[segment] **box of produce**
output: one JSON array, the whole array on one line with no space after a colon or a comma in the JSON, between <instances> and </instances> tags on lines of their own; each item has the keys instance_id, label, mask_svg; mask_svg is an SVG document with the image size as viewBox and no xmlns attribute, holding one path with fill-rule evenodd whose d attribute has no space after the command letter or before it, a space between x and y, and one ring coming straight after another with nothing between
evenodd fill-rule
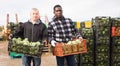
<instances>
[{"instance_id":1,"label":"box of produce","mask_svg":"<svg viewBox=\"0 0 120 66\"><path fill-rule=\"evenodd\" d=\"M100 53L96 52L96 60L97 62L102 61L109 61L109 56L110 58L109 52L102 52Z\"/></svg>"},{"instance_id":2,"label":"box of produce","mask_svg":"<svg viewBox=\"0 0 120 66\"><path fill-rule=\"evenodd\" d=\"M111 46L113 47L113 52L118 53L120 53L120 45L115 45Z\"/></svg>"},{"instance_id":3,"label":"box of produce","mask_svg":"<svg viewBox=\"0 0 120 66\"><path fill-rule=\"evenodd\" d=\"M96 39L96 44L110 44L110 37L108 36L98 36Z\"/></svg>"},{"instance_id":4,"label":"box of produce","mask_svg":"<svg viewBox=\"0 0 120 66\"><path fill-rule=\"evenodd\" d=\"M117 27L120 26L120 18L112 18L112 25L113 27Z\"/></svg>"},{"instance_id":5,"label":"box of produce","mask_svg":"<svg viewBox=\"0 0 120 66\"><path fill-rule=\"evenodd\" d=\"M112 37L112 44L115 45L120 45L120 37L116 36L118 37Z\"/></svg>"},{"instance_id":6,"label":"box of produce","mask_svg":"<svg viewBox=\"0 0 120 66\"><path fill-rule=\"evenodd\" d=\"M85 23L85 28L92 28L92 22L91 21L87 21L83 23Z\"/></svg>"},{"instance_id":7,"label":"box of produce","mask_svg":"<svg viewBox=\"0 0 120 66\"><path fill-rule=\"evenodd\" d=\"M80 23L81 27L81 28L85 28L85 23L83 22Z\"/></svg>"},{"instance_id":8,"label":"box of produce","mask_svg":"<svg viewBox=\"0 0 120 66\"><path fill-rule=\"evenodd\" d=\"M108 45L101 44L103 45L97 45L96 50L98 52L109 52L110 48L110 46Z\"/></svg>"},{"instance_id":9,"label":"box of produce","mask_svg":"<svg viewBox=\"0 0 120 66\"><path fill-rule=\"evenodd\" d=\"M13 38L11 43L10 46L10 51L13 52L20 53L30 56L34 56L39 57L42 53L43 46L39 41L37 42L29 42L27 38L26 37L23 41L21 38Z\"/></svg>"},{"instance_id":10,"label":"box of produce","mask_svg":"<svg viewBox=\"0 0 120 66\"><path fill-rule=\"evenodd\" d=\"M84 63L88 63L89 62L93 63L94 61L94 54L92 53L85 53L87 54L82 54L81 61Z\"/></svg>"},{"instance_id":11,"label":"box of produce","mask_svg":"<svg viewBox=\"0 0 120 66\"><path fill-rule=\"evenodd\" d=\"M109 35L110 37L110 31L111 33L110 28L111 27L105 27L101 26L103 27L97 27L96 30L96 34L98 34L100 36Z\"/></svg>"},{"instance_id":12,"label":"box of produce","mask_svg":"<svg viewBox=\"0 0 120 66\"><path fill-rule=\"evenodd\" d=\"M52 47L52 49L53 55L58 56L63 56L76 54L85 53L87 52L86 40L85 39L82 41L79 40L79 39L75 39L77 40L70 41L67 43L57 43L55 47Z\"/></svg>"},{"instance_id":13,"label":"box of produce","mask_svg":"<svg viewBox=\"0 0 120 66\"><path fill-rule=\"evenodd\" d=\"M96 17L93 22L93 25L98 26L111 26L111 24L110 17Z\"/></svg>"},{"instance_id":14,"label":"box of produce","mask_svg":"<svg viewBox=\"0 0 120 66\"><path fill-rule=\"evenodd\" d=\"M91 28L82 28L81 31L82 36L86 38L91 37L95 36L93 34L93 29Z\"/></svg>"},{"instance_id":15,"label":"box of produce","mask_svg":"<svg viewBox=\"0 0 120 66\"><path fill-rule=\"evenodd\" d=\"M113 53L112 58L113 63L114 62L118 62L119 61L120 63L120 53Z\"/></svg>"},{"instance_id":16,"label":"box of produce","mask_svg":"<svg viewBox=\"0 0 120 66\"><path fill-rule=\"evenodd\" d=\"M112 27L112 36L120 36L120 27Z\"/></svg>"},{"instance_id":17,"label":"box of produce","mask_svg":"<svg viewBox=\"0 0 120 66\"><path fill-rule=\"evenodd\" d=\"M106 61L100 61L102 62L97 62L95 66L110 66L110 63Z\"/></svg>"},{"instance_id":18,"label":"box of produce","mask_svg":"<svg viewBox=\"0 0 120 66\"><path fill-rule=\"evenodd\" d=\"M120 62L115 62L111 64L113 65L111 66L120 66Z\"/></svg>"},{"instance_id":19,"label":"box of produce","mask_svg":"<svg viewBox=\"0 0 120 66\"><path fill-rule=\"evenodd\" d=\"M82 66L94 66L94 64L92 63L83 63Z\"/></svg>"}]
</instances>

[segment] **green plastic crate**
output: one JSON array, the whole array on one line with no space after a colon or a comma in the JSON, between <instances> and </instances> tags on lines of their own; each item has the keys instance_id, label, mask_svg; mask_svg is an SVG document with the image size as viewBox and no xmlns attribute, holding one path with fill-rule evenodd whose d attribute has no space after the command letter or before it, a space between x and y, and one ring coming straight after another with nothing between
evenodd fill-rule
<instances>
[{"instance_id":1,"label":"green plastic crate","mask_svg":"<svg viewBox=\"0 0 120 66\"><path fill-rule=\"evenodd\" d=\"M13 58L21 58L23 54L19 54L14 52L10 52L10 57Z\"/></svg>"}]
</instances>

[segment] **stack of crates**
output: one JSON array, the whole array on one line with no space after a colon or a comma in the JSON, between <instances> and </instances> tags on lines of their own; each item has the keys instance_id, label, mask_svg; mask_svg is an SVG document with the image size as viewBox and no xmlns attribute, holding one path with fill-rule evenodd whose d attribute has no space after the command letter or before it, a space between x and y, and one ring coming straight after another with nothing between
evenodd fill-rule
<instances>
[{"instance_id":1,"label":"stack of crates","mask_svg":"<svg viewBox=\"0 0 120 66\"><path fill-rule=\"evenodd\" d=\"M80 65L83 66L94 66L94 59L95 61L94 54L94 34L92 26L92 22L90 21L86 21L88 22L81 22L81 25L80 32L83 38L87 39L87 46L88 52L84 54L81 54L80 61Z\"/></svg>"},{"instance_id":2,"label":"stack of crates","mask_svg":"<svg viewBox=\"0 0 120 66\"><path fill-rule=\"evenodd\" d=\"M110 66L110 44L111 36L110 38L111 34L110 36L111 32L111 22L110 17L95 17L97 18L93 19L94 30L95 34L95 66Z\"/></svg>"},{"instance_id":3,"label":"stack of crates","mask_svg":"<svg viewBox=\"0 0 120 66\"><path fill-rule=\"evenodd\" d=\"M16 53L14 52L10 52L10 43L11 45L10 39L8 43L8 48L9 56L12 58L21 58L23 54ZM18 22L20 23L18 24L11 22L10 23L10 27L9 27L11 31L11 35L12 34L14 33L16 28L19 26L21 26L19 25L23 23L22 22Z\"/></svg>"},{"instance_id":4,"label":"stack of crates","mask_svg":"<svg viewBox=\"0 0 120 66\"><path fill-rule=\"evenodd\" d=\"M111 44L112 42L111 47L111 64L112 62L111 66L120 66L120 18L112 18L112 35L111 33L112 37L112 41Z\"/></svg>"},{"instance_id":5,"label":"stack of crates","mask_svg":"<svg viewBox=\"0 0 120 66\"><path fill-rule=\"evenodd\" d=\"M76 54L78 55L74 55L76 64L76 66L80 66L80 55ZM74 22L75 26L75 28L79 30L81 27L81 23L79 22Z\"/></svg>"}]
</instances>

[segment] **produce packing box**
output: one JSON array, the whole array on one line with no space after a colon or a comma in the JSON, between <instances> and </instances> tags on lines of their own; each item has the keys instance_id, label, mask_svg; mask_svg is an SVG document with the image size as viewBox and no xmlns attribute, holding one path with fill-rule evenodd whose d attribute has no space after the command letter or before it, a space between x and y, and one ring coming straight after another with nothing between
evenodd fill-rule
<instances>
[{"instance_id":1,"label":"produce packing box","mask_svg":"<svg viewBox=\"0 0 120 66\"><path fill-rule=\"evenodd\" d=\"M120 27L112 27L112 36L120 36Z\"/></svg>"},{"instance_id":2,"label":"produce packing box","mask_svg":"<svg viewBox=\"0 0 120 66\"><path fill-rule=\"evenodd\" d=\"M54 56L62 56L60 57L64 56L77 54L84 53L88 52L87 51L87 48L86 39L83 39L83 41L80 41L80 39L75 39L77 40L70 41L67 43L57 43L55 47L52 47L52 51Z\"/></svg>"},{"instance_id":3,"label":"produce packing box","mask_svg":"<svg viewBox=\"0 0 120 66\"><path fill-rule=\"evenodd\" d=\"M39 42L29 42L27 38L23 40L20 38L14 38L11 40L10 47L10 51L13 52L17 53L21 53L25 55L31 56L38 57L42 54L43 45L38 41Z\"/></svg>"}]
</instances>

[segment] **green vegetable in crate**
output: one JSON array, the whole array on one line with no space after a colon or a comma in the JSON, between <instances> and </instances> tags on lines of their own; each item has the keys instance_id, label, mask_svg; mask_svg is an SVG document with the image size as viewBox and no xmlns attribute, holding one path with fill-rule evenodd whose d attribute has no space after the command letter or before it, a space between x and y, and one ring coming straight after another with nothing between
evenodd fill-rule
<instances>
[{"instance_id":1,"label":"green vegetable in crate","mask_svg":"<svg viewBox=\"0 0 120 66\"><path fill-rule=\"evenodd\" d=\"M77 40L70 41L66 44L81 44L81 42L78 38Z\"/></svg>"},{"instance_id":2,"label":"green vegetable in crate","mask_svg":"<svg viewBox=\"0 0 120 66\"><path fill-rule=\"evenodd\" d=\"M13 38L12 40L13 44L11 44L11 51L18 52L16 53L21 53L29 55L33 56L31 55L35 55L39 54L40 51L39 51L41 43L39 41L37 42L29 42L27 38L26 37L23 41L21 38ZM29 52L28 53L28 51L29 51Z\"/></svg>"}]
</instances>

